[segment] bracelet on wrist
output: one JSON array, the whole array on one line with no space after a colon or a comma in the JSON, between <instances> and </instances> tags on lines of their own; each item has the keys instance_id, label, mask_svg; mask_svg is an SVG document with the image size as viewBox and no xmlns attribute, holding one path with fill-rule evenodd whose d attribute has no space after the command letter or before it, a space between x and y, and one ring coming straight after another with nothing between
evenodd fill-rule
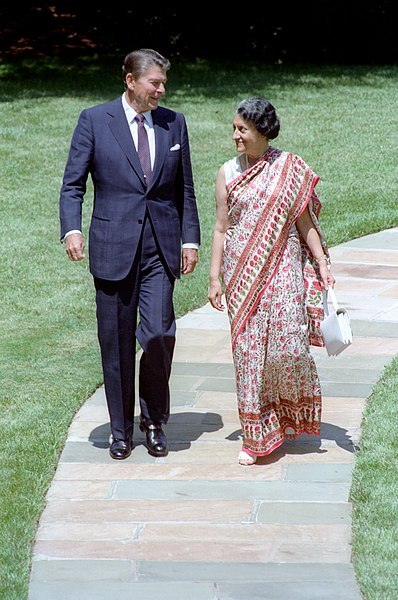
<instances>
[{"instance_id":1,"label":"bracelet on wrist","mask_svg":"<svg viewBox=\"0 0 398 600\"><path fill-rule=\"evenodd\" d=\"M323 255L319 257L315 257L315 260L317 263L318 264L323 261L328 262L328 259L326 255Z\"/></svg>"}]
</instances>

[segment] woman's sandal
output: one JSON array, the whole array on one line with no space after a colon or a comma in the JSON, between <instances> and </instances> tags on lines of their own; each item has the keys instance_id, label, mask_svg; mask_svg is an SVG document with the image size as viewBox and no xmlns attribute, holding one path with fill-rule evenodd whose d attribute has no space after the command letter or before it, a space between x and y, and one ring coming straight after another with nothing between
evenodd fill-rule
<instances>
[{"instance_id":1,"label":"woman's sandal","mask_svg":"<svg viewBox=\"0 0 398 600\"><path fill-rule=\"evenodd\" d=\"M239 452L238 461L240 465L245 466L249 466L255 464L257 457L250 454L249 454L243 450Z\"/></svg>"}]
</instances>

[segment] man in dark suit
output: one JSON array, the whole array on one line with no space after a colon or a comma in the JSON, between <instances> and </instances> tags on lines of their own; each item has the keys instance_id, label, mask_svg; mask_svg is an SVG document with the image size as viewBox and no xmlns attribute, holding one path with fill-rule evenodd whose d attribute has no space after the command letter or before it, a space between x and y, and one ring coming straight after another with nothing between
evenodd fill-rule
<instances>
[{"instance_id":1,"label":"man in dark suit","mask_svg":"<svg viewBox=\"0 0 398 600\"><path fill-rule=\"evenodd\" d=\"M157 105L165 90L169 61L154 50L142 49L127 54L123 67L125 93L114 101L82 111L73 135L60 196L61 239L71 260L77 261L84 258L84 241L82 236L81 209L89 173L94 185L94 202L89 234L89 260L96 291L98 333L112 437L110 452L113 459L124 459L131 455L134 417L135 339L139 341L143 351L140 363L139 381L140 427L146 434L148 452L155 456L166 456L168 442L161 426L167 422L170 411L169 379L175 340L175 321L173 305L174 280L195 270L200 240L200 229L194 189L187 129L184 115Z\"/></svg>"}]
</instances>

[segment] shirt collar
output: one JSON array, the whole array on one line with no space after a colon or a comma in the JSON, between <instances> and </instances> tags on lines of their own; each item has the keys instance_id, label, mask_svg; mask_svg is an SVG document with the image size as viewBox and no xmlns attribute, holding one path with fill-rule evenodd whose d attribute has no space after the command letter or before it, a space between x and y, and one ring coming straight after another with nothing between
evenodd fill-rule
<instances>
[{"instance_id":1,"label":"shirt collar","mask_svg":"<svg viewBox=\"0 0 398 600\"><path fill-rule=\"evenodd\" d=\"M137 113L128 103L126 99L125 94L123 94L122 97L122 104L129 124L133 123L136 115L137 115ZM152 113L150 110L143 113L148 125L151 127L153 126L153 122Z\"/></svg>"}]
</instances>

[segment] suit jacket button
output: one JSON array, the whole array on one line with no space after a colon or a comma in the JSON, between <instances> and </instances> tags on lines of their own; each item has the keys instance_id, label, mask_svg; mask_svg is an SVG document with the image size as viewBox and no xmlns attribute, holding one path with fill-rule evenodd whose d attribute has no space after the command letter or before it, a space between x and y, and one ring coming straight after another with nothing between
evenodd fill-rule
<instances>
[{"instance_id":1,"label":"suit jacket button","mask_svg":"<svg viewBox=\"0 0 398 600\"><path fill-rule=\"evenodd\" d=\"M139 219L138 222L138 224L142 224L143 220L142 222L142 219Z\"/></svg>"}]
</instances>

